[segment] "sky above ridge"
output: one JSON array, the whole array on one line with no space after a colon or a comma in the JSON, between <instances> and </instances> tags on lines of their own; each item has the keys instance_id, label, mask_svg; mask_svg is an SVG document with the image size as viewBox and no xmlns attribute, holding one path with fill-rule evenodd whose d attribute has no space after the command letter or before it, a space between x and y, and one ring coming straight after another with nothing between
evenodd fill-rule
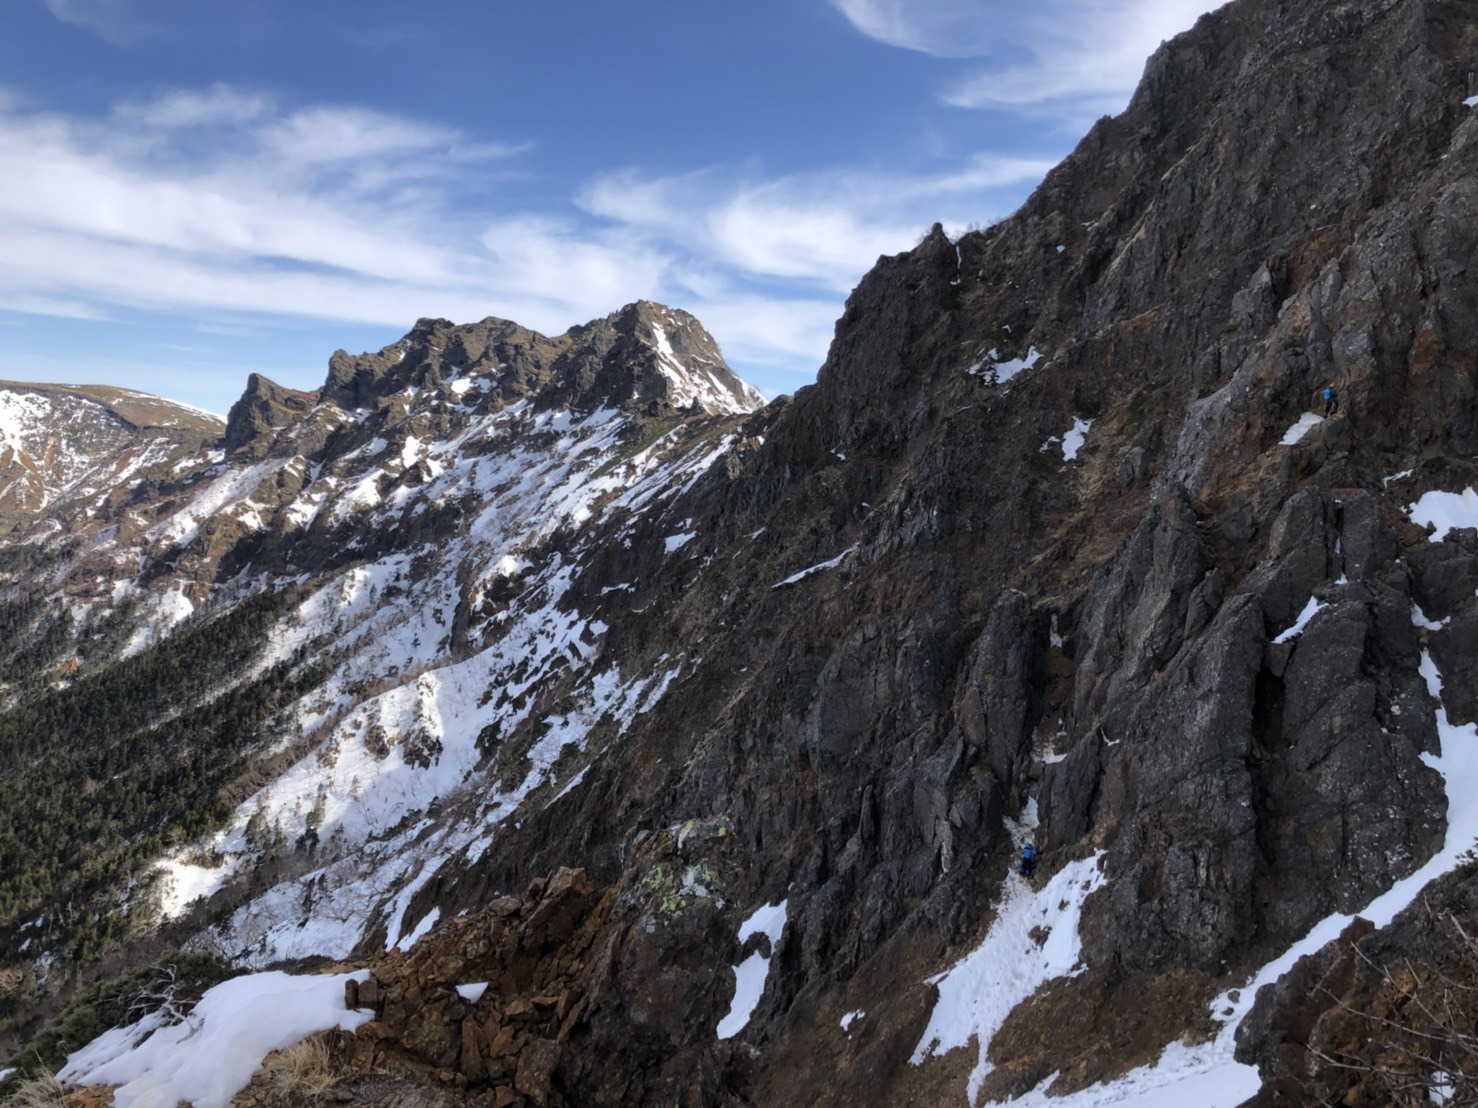
<instances>
[{"instance_id":1,"label":"sky above ridge","mask_svg":"<svg viewBox=\"0 0 1478 1108\"><path fill-rule=\"evenodd\" d=\"M317 388L333 349L375 350L396 340L422 315L465 322L498 315L554 335L643 297L691 310L714 334L734 368L772 397L813 380L848 292L879 255L910 249L936 220L955 233L1008 216L1098 117L1124 108L1150 51L1217 5L1203 0L755 0L742 4L500 0L232 0L7 0L0 12L0 379L122 384L225 412L254 370L295 388Z\"/></svg>"}]
</instances>

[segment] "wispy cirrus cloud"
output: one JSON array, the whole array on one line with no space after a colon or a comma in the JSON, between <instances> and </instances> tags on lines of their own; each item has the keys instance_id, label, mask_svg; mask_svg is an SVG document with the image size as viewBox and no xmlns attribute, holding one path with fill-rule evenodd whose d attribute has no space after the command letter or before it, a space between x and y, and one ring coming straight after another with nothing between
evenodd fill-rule
<instances>
[{"instance_id":1,"label":"wispy cirrus cloud","mask_svg":"<svg viewBox=\"0 0 1478 1108\"><path fill-rule=\"evenodd\" d=\"M59 20L94 34L116 45L125 45L137 39L140 29L128 0L44 0L45 7Z\"/></svg>"},{"instance_id":2,"label":"wispy cirrus cloud","mask_svg":"<svg viewBox=\"0 0 1478 1108\"><path fill-rule=\"evenodd\" d=\"M962 225L979 219L993 192L1038 181L1053 163L1041 160L978 156L928 175L844 170L741 179L714 170L674 177L652 178L631 171L607 175L591 183L576 199L586 211L678 245L694 258L729 267L752 278L780 279L839 292L848 291L880 255L904 249L935 220ZM1005 214L998 203L992 214Z\"/></svg>"},{"instance_id":3,"label":"wispy cirrus cloud","mask_svg":"<svg viewBox=\"0 0 1478 1108\"><path fill-rule=\"evenodd\" d=\"M353 106L285 104L267 93L220 85L122 102L98 119L33 110L0 95L0 310L88 319L135 310L218 319L230 313L406 326L421 314L468 320L496 314L554 333L644 297L685 306L703 318L735 360L811 372L822 360L843 297L879 255L907 249L936 218L959 224L1014 208L1013 196L1047 170L1047 162L980 156L942 161L928 173L848 169L778 176L713 168L682 175L652 176L634 170L600 175L568 195L545 195L540 203L500 196L496 175L521 162L524 146L495 144L434 122Z\"/></svg>"},{"instance_id":4,"label":"wispy cirrus cloud","mask_svg":"<svg viewBox=\"0 0 1478 1108\"><path fill-rule=\"evenodd\" d=\"M1200 15L1221 6L1224 0L1042 0L1030 5L983 3L978 0L832 0L833 5L862 33L882 43L943 58L980 59L973 71L947 85L940 99L957 107L1032 111L1057 116L1074 125L1124 107L1143 72L1145 61L1160 43L1191 27Z\"/></svg>"}]
</instances>

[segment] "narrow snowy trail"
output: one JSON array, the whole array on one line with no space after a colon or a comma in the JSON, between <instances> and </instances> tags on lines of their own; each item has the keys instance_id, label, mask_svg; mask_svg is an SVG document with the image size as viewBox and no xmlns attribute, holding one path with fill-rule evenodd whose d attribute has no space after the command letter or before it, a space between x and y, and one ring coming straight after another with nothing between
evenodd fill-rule
<instances>
[{"instance_id":1,"label":"narrow snowy trail","mask_svg":"<svg viewBox=\"0 0 1478 1108\"><path fill-rule=\"evenodd\" d=\"M969 1103L975 1103L983 1082L993 1068L986 1055L989 1043L1014 1008L1036 992L1047 981L1073 973L1078 966L1080 951L1079 925L1084 900L1103 883L1100 854L1067 864L1038 891L1014 871L1007 876L996 917L980 947L948 970L930 980L940 991L931 1019L911 1059L914 1064L976 1042L979 1056L968 1081ZM1025 808L1021 823L1011 825L1012 836L1018 848L1037 824L1035 800Z\"/></svg>"}]
</instances>

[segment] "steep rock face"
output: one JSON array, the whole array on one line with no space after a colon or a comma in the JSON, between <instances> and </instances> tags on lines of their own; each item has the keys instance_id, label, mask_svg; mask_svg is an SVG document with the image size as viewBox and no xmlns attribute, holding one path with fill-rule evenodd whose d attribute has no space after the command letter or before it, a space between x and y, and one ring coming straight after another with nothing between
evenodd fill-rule
<instances>
[{"instance_id":1,"label":"steep rock face","mask_svg":"<svg viewBox=\"0 0 1478 1108\"><path fill-rule=\"evenodd\" d=\"M1259 1067L1265 1083L1252 1106L1286 1103L1338 1103L1375 1106L1396 1103L1414 1094L1426 1100L1434 1058L1450 1073L1471 1076L1478 1058L1474 1052L1475 1010L1469 999L1478 980L1478 891L1470 871L1436 882L1419 901L1380 931L1363 919L1352 922L1339 939L1299 963L1281 981L1259 994L1257 1005L1238 1035L1238 1058Z\"/></svg>"},{"instance_id":2,"label":"steep rock face","mask_svg":"<svg viewBox=\"0 0 1478 1108\"><path fill-rule=\"evenodd\" d=\"M1045 844L1061 856L1101 848L1109 884L1084 909L1086 958L1152 975L1184 967L1215 974L1278 949L1329 912L1356 909L1442 843L1443 786L1421 757L1436 746L1429 698L1417 671L1423 636L1461 667L1463 624L1424 635L1410 621L1417 559L1432 559L1399 510L1435 483L1456 491L1468 478L1445 463L1468 453L1465 419L1438 397L1463 397L1474 354L1435 337L1461 334L1474 308L1463 251L1440 212L1462 210L1475 154L1467 72L1475 41L1471 6L1366 4L1339 8L1233 5L1160 54L1127 116L1101 125L1014 220L953 245L937 231L908 256L883 260L853 296L818 385L775 413L763 449L697 512L714 518L707 550L737 550L737 566L683 598L674 626L697 626L700 609L723 610L723 723L687 709L670 726L704 733L687 766L661 783L627 772L607 795L646 795L663 815L731 813L753 851L796 884L783 973L765 995L770 1049L817 1034L813 1003L927 932L954 943L987 918L1003 825L1036 792ZM1287 445L1281 441L1326 379L1339 382L1348 414ZM790 614L762 589L807 566L832 565L783 592ZM996 598L1013 585L1029 596L1032 617L1007 619ZM1071 463L1053 441L1091 422L1087 446ZM785 547L751 553L742 540L761 525ZM993 392L981 370L1031 365ZM747 580L750 599L723 607L729 588ZM1312 601L1317 611L1303 631L1288 635Z\"/></svg>"},{"instance_id":3,"label":"steep rock face","mask_svg":"<svg viewBox=\"0 0 1478 1108\"><path fill-rule=\"evenodd\" d=\"M257 373L249 375L246 390L228 413L224 447L228 454L259 443L263 449L270 443L270 433L291 425L319 399L317 394L288 389Z\"/></svg>"},{"instance_id":4,"label":"steep rock face","mask_svg":"<svg viewBox=\"0 0 1478 1108\"><path fill-rule=\"evenodd\" d=\"M1478 295L1470 277L1478 130L1469 71L1478 50L1478 3L1449 0L1270 3L1239 0L1157 52L1127 113L1099 124L1014 218L952 243L937 226L912 252L881 260L851 297L816 386L745 419L698 419L698 375L716 355L679 314L640 304L551 340L501 322L422 321L401 345L356 359L336 355L320 399L255 454L195 480L218 500L138 501L145 564L232 598L303 576L312 595L277 627L273 658L308 653L330 670L322 688L279 717L289 770L235 809L230 827L167 858L180 934L251 966L311 955L365 958L418 937L428 953L395 963L396 985L434 998L435 1066L469 1066L498 1088L477 1030L463 1032L435 953L487 934L462 921L565 866L613 893L578 942L539 955L593 999L560 1048L537 1047L530 1080L575 1102L927 1103L1025 1092L1053 1076L1065 1093L1150 1061L1179 1028L1205 1039L1228 1017L1207 1005L1333 912L1352 912L1449 845L1442 775L1431 672L1440 669L1449 720L1472 718L1478 546L1471 530L1429 535L1412 520L1417 497L1474 483L1471 409ZM979 986L1016 1014L959 1002L955 983L974 951L1008 951L1020 974ZM742 965L757 955L765 971L753 1012L733 1038L717 1039ZM1034 883L1011 874L1013 853L1030 836L1046 851ZM1333 379L1345 399L1339 419L1311 418L1314 390ZM284 859L257 846L272 821L305 845ZM783 920L773 937L752 933L760 914ZM1249 1057L1282 1049L1260 1030ZM216 894L189 917L190 890Z\"/></svg>"}]
</instances>

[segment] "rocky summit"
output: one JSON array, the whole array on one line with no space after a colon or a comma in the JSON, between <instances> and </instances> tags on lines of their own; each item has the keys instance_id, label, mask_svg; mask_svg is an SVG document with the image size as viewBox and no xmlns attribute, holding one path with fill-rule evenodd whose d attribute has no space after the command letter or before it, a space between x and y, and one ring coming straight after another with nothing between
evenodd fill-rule
<instances>
[{"instance_id":1,"label":"rocky summit","mask_svg":"<svg viewBox=\"0 0 1478 1108\"><path fill-rule=\"evenodd\" d=\"M379 353L333 356L322 389L299 393L255 375L223 427L141 398L27 385L0 389L7 471L0 744L10 771L0 806L0 1010L10 1083L56 1068L70 1102L490 1105L1469 1104L1478 1081L1473 994L1478 984L1478 268L1478 3L1473 0L1235 0L1156 52L1126 113L1100 122L1011 219L952 241L938 226L907 253L881 259L852 294L815 385L764 406L691 315L643 302L553 339L496 318L465 326L429 319Z\"/></svg>"}]
</instances>

